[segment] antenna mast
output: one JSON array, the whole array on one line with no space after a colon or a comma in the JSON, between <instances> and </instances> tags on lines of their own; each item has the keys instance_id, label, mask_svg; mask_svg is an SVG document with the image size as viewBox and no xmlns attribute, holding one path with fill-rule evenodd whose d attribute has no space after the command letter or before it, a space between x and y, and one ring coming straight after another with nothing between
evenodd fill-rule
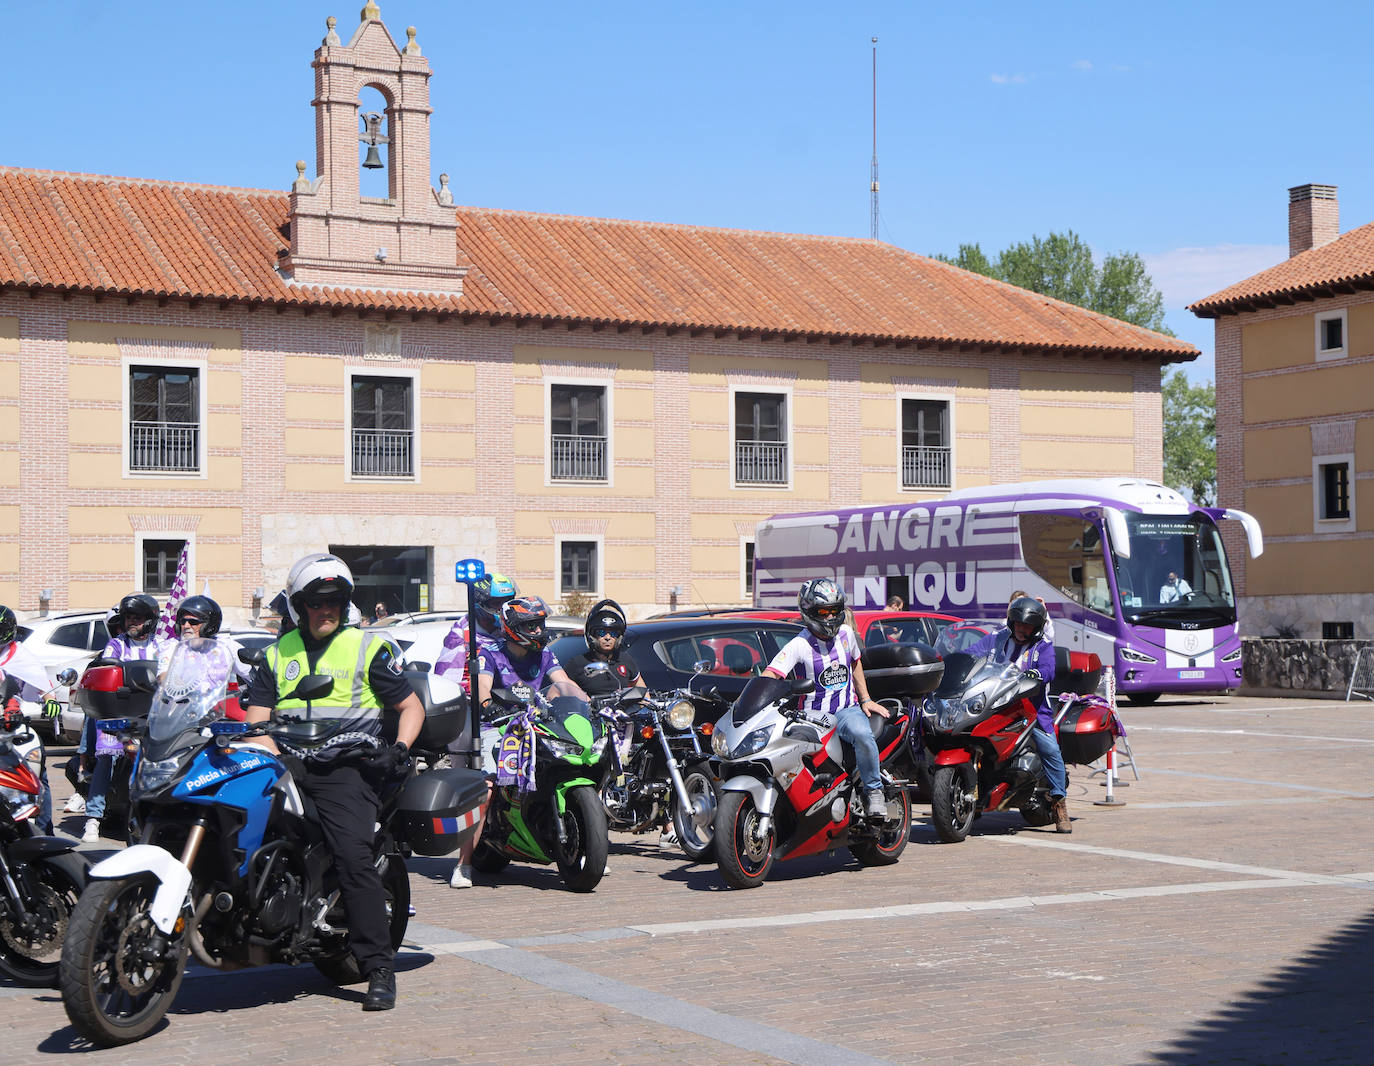
<instances>
[{"instance_id":1,"label":"antenna mast","mask_svg":"<svg viewBox=\"0 0 1374 1066\"><path fill-rule=\"evenodd\" d=\"M877 148L876 121L877 100L876 93L876 45L879 39L875 36L871 38L872 46L872 82L873 88L872 105L873 127L873 152L871 164L870 190L871 206L871 220L870 235L873 240L878 240L879 234L879 178Z\"/></svg>"}]
</instances>

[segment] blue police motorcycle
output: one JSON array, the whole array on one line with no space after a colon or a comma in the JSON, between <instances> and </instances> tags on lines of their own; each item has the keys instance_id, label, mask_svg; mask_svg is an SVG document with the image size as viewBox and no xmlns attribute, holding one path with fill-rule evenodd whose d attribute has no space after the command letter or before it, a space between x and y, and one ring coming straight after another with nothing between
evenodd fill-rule
<instances>
[{"instance_id":1,"label":"blue police motorcycle","mask_svg":"<svg viewBox=\"0 0 1374 1066\"><path fill-rule=\"evenodd\" d=\"M332 982L346 984L363 980L347 943L346 921L331 859L308 797L296 785L285 759L239 740L252 735L270 735L286 750L315 750L331 741L335 723L311 717L309 701L326 697L334 682L328 675L306 675L289 696L307 704L302 716L279 715L261 727L223 720L229 657L216 641L194 638L179 644L143 727L122 719L99 725L137 751L129 795L139 842L95 865L69 924L58 974L63 1002L74 1028L101 1047L126 1044L149 1034L168 1012L180 986L189 956L202 965L226 970L271 963L311 963ZM473 834L486 785L479 771L431 769L393 782L384 794L374 852L387 897L392 945L399 949L411 914L406 855L448 855ZM409 678L426 708L426 724L411 751L432 766L461 731L468 711L460 688L421 673Z\"/></svg>"}]
</instances>

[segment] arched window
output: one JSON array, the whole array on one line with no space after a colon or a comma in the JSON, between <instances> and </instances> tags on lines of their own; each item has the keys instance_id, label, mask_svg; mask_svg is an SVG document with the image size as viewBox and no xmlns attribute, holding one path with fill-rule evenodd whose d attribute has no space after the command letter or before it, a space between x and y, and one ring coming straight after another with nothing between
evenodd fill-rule
<instances>
[{"instance_id":1,"label":"arched window","mask_svg":"<svg viewBox=\"0 0 1374 1066\"><path fill-rule=\"evenodd\" d=\"M392 125L389 115L389 101L380 90L372 86L366 86L359 92L359 164L360 168L359 191L363 198L387 199L395 196L391 146ZM375 136L376 144L368 143Z\"/></svg>"}]
</instances>

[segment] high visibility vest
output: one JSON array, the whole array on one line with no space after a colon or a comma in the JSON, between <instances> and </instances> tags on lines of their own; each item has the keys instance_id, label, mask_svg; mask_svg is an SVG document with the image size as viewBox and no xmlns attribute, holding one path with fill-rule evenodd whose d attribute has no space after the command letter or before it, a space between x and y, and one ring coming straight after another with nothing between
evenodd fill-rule
<instances>
[{"instance_id":1,"label":"high visibility vest","mask_svg":"<svg viewBox=\"0 0 1374 1066\"><path fill-rule=\"evenodd\" d=\"M287 697L307 674L329 674L335 681L329 695L311 701L306 718L338 720L343 731L380 732L382 706L368 682L369 671L375 657L388 646L385 640L354 627L346 627L337 631L311 668L301 630L294 630L268 648L266 654L275 679L278 711L298 711L307 707L306 701Z\"/></svg>"}]
</instances>

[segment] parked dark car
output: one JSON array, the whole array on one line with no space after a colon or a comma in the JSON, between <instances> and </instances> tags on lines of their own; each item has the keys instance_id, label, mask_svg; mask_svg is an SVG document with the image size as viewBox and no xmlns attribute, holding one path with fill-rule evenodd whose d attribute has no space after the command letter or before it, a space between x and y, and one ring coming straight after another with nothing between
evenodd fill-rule
<instances>
[{"instance_id":1,"label":"parked dark car","mask_svg":"<svg viewBox=\"0 0 1374 1066\"><path fill-rule=\"evenodd\" d=\"M639 666L646 684L652 691L685 687L693 679L695 662L709 661L710 667L691 686L696 693L716 688L724 701L734 701L750 678L758 675L784 645L801 630L797 625L779 621L725 617L682 617L633 623L627 628L626 647ZM565 636L553 642L552 649L562 663L587 650L583 636ZM722 710L698 703L698 722L717 719Z\"/></svg>"}]
</instances>

